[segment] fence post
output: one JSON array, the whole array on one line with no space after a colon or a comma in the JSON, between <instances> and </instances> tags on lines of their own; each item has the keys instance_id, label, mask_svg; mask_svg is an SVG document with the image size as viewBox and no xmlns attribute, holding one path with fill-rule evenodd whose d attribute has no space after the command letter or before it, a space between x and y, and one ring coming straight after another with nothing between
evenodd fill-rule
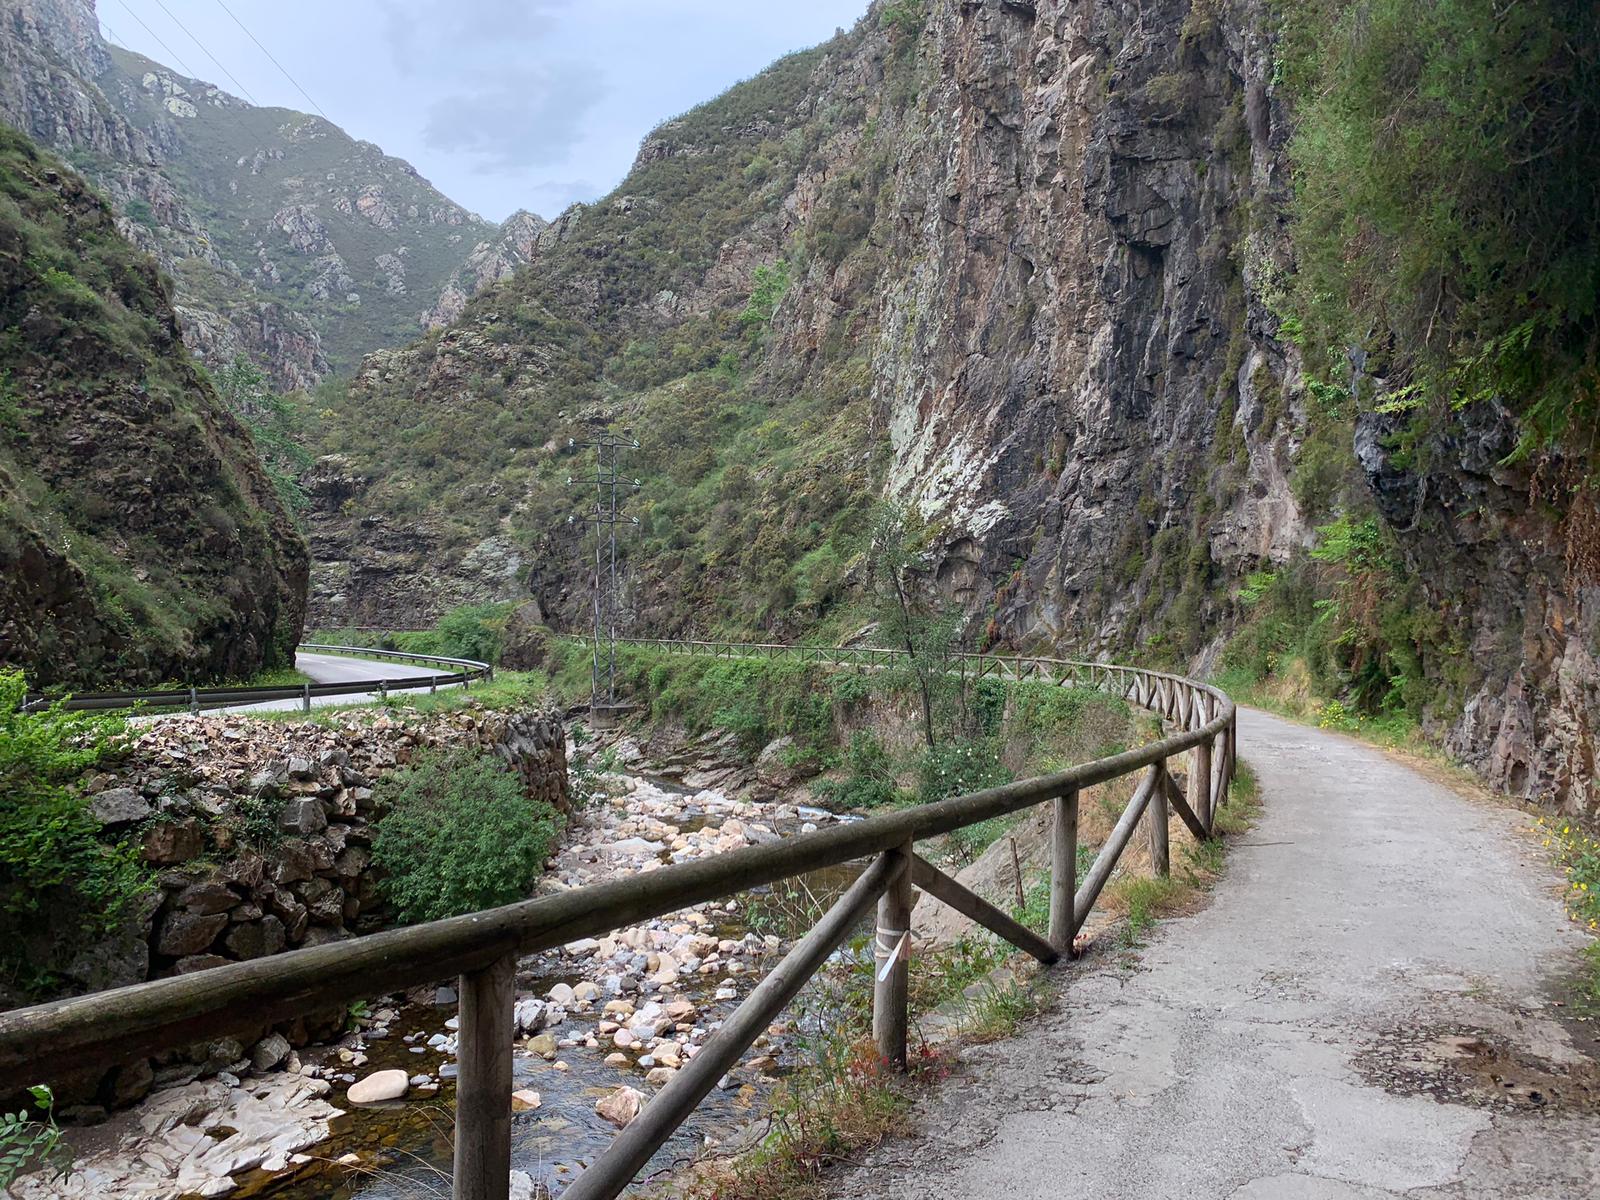
<instances>
[{"instance_id":1,"label":"fence post","mask_svg":"<svg viewBox=\"0 0 1600 1200\"><path fill-rule=\"evenodd\" d=\"M507 954L486 968L459 976L459 1022L453 1200L509 1200L514 983L516 956Z\"/></svg>"},{"instance_id":2,"label":"fence post","mask_svg":"<svg viewBox=\"0 0 1600 1200\"><path fill-rule=\"evenodd\" d=\"M1074 916L1074 900L1077 884L1076 876L1079 806L1079 792L1074 789L1053 800L1052 857L1052 871L1048 941L1065 957L1071 957L1076 930Z\"/></svg>"},{"instance_id":3,"label":"fence post","mask_svg":"<svg viewBox=\"0 0 1600 1200\"><path fill-rule=\"evenodd\" d=\"M192 686L189 689L189 708L191 715L198 715L200 711L196 687Z\"/></svg>"},{"instance_id":4,"label":"fence post","mask_svg":"<svg viewBox=\"0 0 1600 1200\"><path fill-rule=\"evenodd\" d=\"M302 702L303 712L308 715L311 713L311 697L310 686L309 682L302 685Z\"/></svg>"},{"instance_id":5,"label":"fence post","mask_svg":"<svg viewBox=\"0 0 1600 1200\"><path fill-rule=\"evenodd\" d=\"M387 682L383 680L379 680L379 692L380 700L386 701L388 696Z\"/></svg>"},{"instance_id":6,"label":"fence post","mask_svg":"<svg viewBox=\"0 0 1600 1200\"><path fill-rule=\"evenodd\" d=\"M1189 803L1196 817L1209 835L1213 827L1211 787L1211 772L1212 742L1207 739L1193 748L1189 779Z\"/></svg>"},{"instance_id":7,"label":"fence post","mask_svg":"<svg viewBox=\"0 0 1600 1200\"><path fill-rule=\"evenodd\" d=\"M1158 766L1160 774L1153 792L1148 811L1148 833L1150 854L1154 871L1157 878L1170 876L1169 807L1165 786L1167 771L1164 759Z\"/></svg>"},{"instance_id":8,"label":"fence post","mask_svg":"<svg viewBox=\"0 0 1600 1200\"><path fill-rule=\"evenodd\" d=\"M909 933L913 891L909 867L915 844L908 842L901 849L909 868L898 875L879 899L877 912L873 1020L873 1036L881 1057L894 1069L903 1070L907 1064L909 970Z\"/></svg>"}]
</instances>

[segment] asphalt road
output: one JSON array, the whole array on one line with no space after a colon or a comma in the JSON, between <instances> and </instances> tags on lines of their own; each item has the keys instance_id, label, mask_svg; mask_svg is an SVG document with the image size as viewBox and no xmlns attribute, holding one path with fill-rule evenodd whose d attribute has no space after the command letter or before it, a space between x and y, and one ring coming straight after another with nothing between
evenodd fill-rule
<instances>
[{"instance_id":1,"label":"asphalt road","mask_svg":"<svg viewBox=\"0 0 1600 1200\"><path fill-rule=\"evenodd\" d=\"M1356 741L1254 712L1241 713L1240 751L1260 777L1265 810L1255 830L1237 840L1211 906L1196 916L1165 922L1135 962L1119 965L1112 949L1060 970L1057 1004L1010 1041L965 1050L952 1078L931 1087L907 1115L907 1135L886 1142L832 1181L835 1200L1169 1200L1385 1200L1593 1200L1600 1195L1600 1076L1572 1040L1581 1026L1562 1024L1560 976L1584 941L1563 914L1559 879L1520 812L1464 797Z\"/></svg>"},{"instance_id":2,"label":"asphalt road","mask_svg":"<svg viewBox=\"0 0 1600 1200\"><path fill-rule=\"evenodd\" d=\"M379 679L394 679L433 675L446 675L454 673L453 669L435 669L421 664L364 659L335 655L298 652L296 658L296 667L317 683L345 683ZM372 702L379 698L375 692L341 696L313 697L312 707L343 706ZM226 711L294 711L304 707L301 700L282 700L237 707Z\"/></svg>"}]
</instances>

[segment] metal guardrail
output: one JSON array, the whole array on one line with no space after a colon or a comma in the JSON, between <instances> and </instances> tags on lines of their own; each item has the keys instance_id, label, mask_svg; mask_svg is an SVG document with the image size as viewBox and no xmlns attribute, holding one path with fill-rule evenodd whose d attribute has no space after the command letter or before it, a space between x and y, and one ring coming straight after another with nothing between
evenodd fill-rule
<instances>
[{"instance_id":1,"label":"metal guardrail","mask_svg":"<svg viewBox=\"0 0 1600 1200\"><path fill-rule=\"evenodd\" d=\"M65 698L63 707L70 710L187 709L189 713L283 700L301 700L303 712L310 712L314 698L374 694L386 697L389 692L429 690L453 686L469 688L474 681L494 679L492 665L474 660L417 654L364 647L307 644L297 645L297 651L344 654L359 657L456 667L452 672L333 683L311 683L249 687L199 687L75 693ZM24 700L24 711L45 707L55 702L51 697L34 693Z\"/></svg>"},{"instance_id":2,"label":"metal guardrail","mask_svg":"<svg viewBox=\"0 0 1600 1200\"><path fill-rule=\"evenodd\" d=\"M886 1062L905 1065L908 1027L908 935L915 884L1046 963L1072 955L1073 942L1145 815L1154 870L1169 871L1168 806L1198 840L1212 837L1215 808L1225 803L1236 762L1236 706L1221 690L1174 675L1092 663L975 654L969 661L979 675L1097 686L1159 713L1177 731L1152 744L1051 774L503 907L0 1014L0 1073L15 1080L47 1079L85 1067L104 1067L232 1032L459 975L459 1059L453 1193L456 1200L506 1200L509 1189L515 973L517 958L829 866L871 859L862 875L600 1155L563 1193L564 1200L610 1200L618 1195L875 904L877 909L873 1036ZM1049 933L1042 939L916 855L916 842L1049 802L1053 810ZM1137 774L1137 787L1082 882L1077 881L1078 810L1081 790ZM650 643L670 652L735 657L789 654L830 664L882 668L896 652L720 643ZM1188 795L1177 789L1168 762L1189 755Z\"/></svg>"}]
</instances>

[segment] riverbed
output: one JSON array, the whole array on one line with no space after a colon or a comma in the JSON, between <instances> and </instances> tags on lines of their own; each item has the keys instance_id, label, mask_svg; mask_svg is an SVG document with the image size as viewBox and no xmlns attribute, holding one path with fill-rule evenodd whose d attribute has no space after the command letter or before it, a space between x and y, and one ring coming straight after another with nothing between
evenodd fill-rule
<instances>
[{"instance_id":1,"label":"riverbed","mask_svg":"<svg viewBox=\"0 0 1600 1200\"><path fill-rule=\"evenodd\" d=\"M95 1131L79 1164L84 1194L111 1200L156 1200L196 1194L298 1200L401 1200L448 1195L455 1064L455 995L447 984L353 1013L353 1030L337 1044L304 1048L289 1058L289 1070L256 1078L204 1081L154 1096ZM514 1061L513 1168L557 1191L611 1142L619 1127L596 1109L605 1100L627 1109L630 1088L645 1103L698 1049L828 901L848 886L856 870L840 867L781 886L707 904L521 960L517 980L519 1034ZM823 810L782 803L756 804L633 774L606 777L607 795L576 820L540 892L556 892L789 836L846 820ZM730 1138L761 1114L762 1102L799 1051L789 1021L780 1019L657 1156L650 1169L662 1169ZM377 1071L399 1069L410 1078L403 1098L373 1105L351 1105L346 1090ZM273 1152L254 1155L237 1118L249 1103L261 1108L248 1133L259 1142L275 1122L300 1125L298 1133L281 1135ZM184 1107L184 1090L205 1095L206 1116L153 1124L140 1114ZM74 1180L38 1195L76 1195Z\"/></svg>"}]
</instances>

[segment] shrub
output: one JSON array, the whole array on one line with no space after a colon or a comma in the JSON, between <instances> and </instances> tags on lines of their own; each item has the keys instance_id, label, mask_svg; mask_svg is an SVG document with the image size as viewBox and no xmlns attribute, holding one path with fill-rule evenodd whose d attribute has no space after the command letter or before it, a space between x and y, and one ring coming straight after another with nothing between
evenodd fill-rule
<instances>
[{"instance_id":1,"label":"shrub","mask_svg":"<svg viewBox=\"0 0 1600 1200\"><path fill-rule=\"evenodd\" d=\"M1011 775L1000 762L999 747L997 739L977 739L969 741L953 741L941 743L924 752L920 774L919 799L925 803L932 802L1009 782Z\"/></svg>"},{"instance_id":2,"label":"shrub","mask_svg":"<svg viewBox=\"0 0 1600 1200\"><path fill-rule=\"evenodd\" d=\"M72 790L69 782L113 754L124 724L114 716L66 712L59 702L41 711L24 713L25 681L21 672L0 672L0 969L26 989L37 992L48 985L27 958L23 942L46 916L67 921L85 939L114 930L135 900L148 889L149 880L132 846L108 845L101 840L101 827L88 810L87 801Z\"/></svg>"},{"instance_id":3,"label":"shrub","mask_svg":"<svg viewBox=\"0 0 1600 1200\"><path fill-rule=\"evenodd\" d=\"M1521 416L1524 450L1564 443L1593 461L1589 434L1595 418L1594 361L1600 345L1600 180L1593 129L1600 114L1600 8L1580 0L1532 0L1511 6L1488 0L1285 0L1282 51L1284 78L1295 105L1296 248L1300 329L1319 343L1343 384L1349 346L1371 351L1392 388L1388 405L1436 413L1481 400L1501 401Z\"/></svg>"},{"instance_id":4,"label":"shrub","mask_svg":"<svg viewBox=\"0 0 1600 1200\"><path fill-rule=\"evenodd\" d=\"M893 761L881 742L870 732L859 730L853 733L844 759L849 773L843 780L820 783L814 789L819 798L833 807L870 808L890 804L896 797L896 781Z\"/></svg>"},{"instance_id":5,"label":"shrub","mask_svg":"<svg viewBox=\"0 0 1600 1200\"><path fill-rule=\"evenodd\" d=\"M525 798L516 778L495 759L465 751L423 755L412 766L381 779L374 798L380 812L373 844L374 863L385 873L382 890L400 922L411 923L467 913L521 900L530 893L560 828L560 818L548 805Z\"/></svg>"}]
</instances>

